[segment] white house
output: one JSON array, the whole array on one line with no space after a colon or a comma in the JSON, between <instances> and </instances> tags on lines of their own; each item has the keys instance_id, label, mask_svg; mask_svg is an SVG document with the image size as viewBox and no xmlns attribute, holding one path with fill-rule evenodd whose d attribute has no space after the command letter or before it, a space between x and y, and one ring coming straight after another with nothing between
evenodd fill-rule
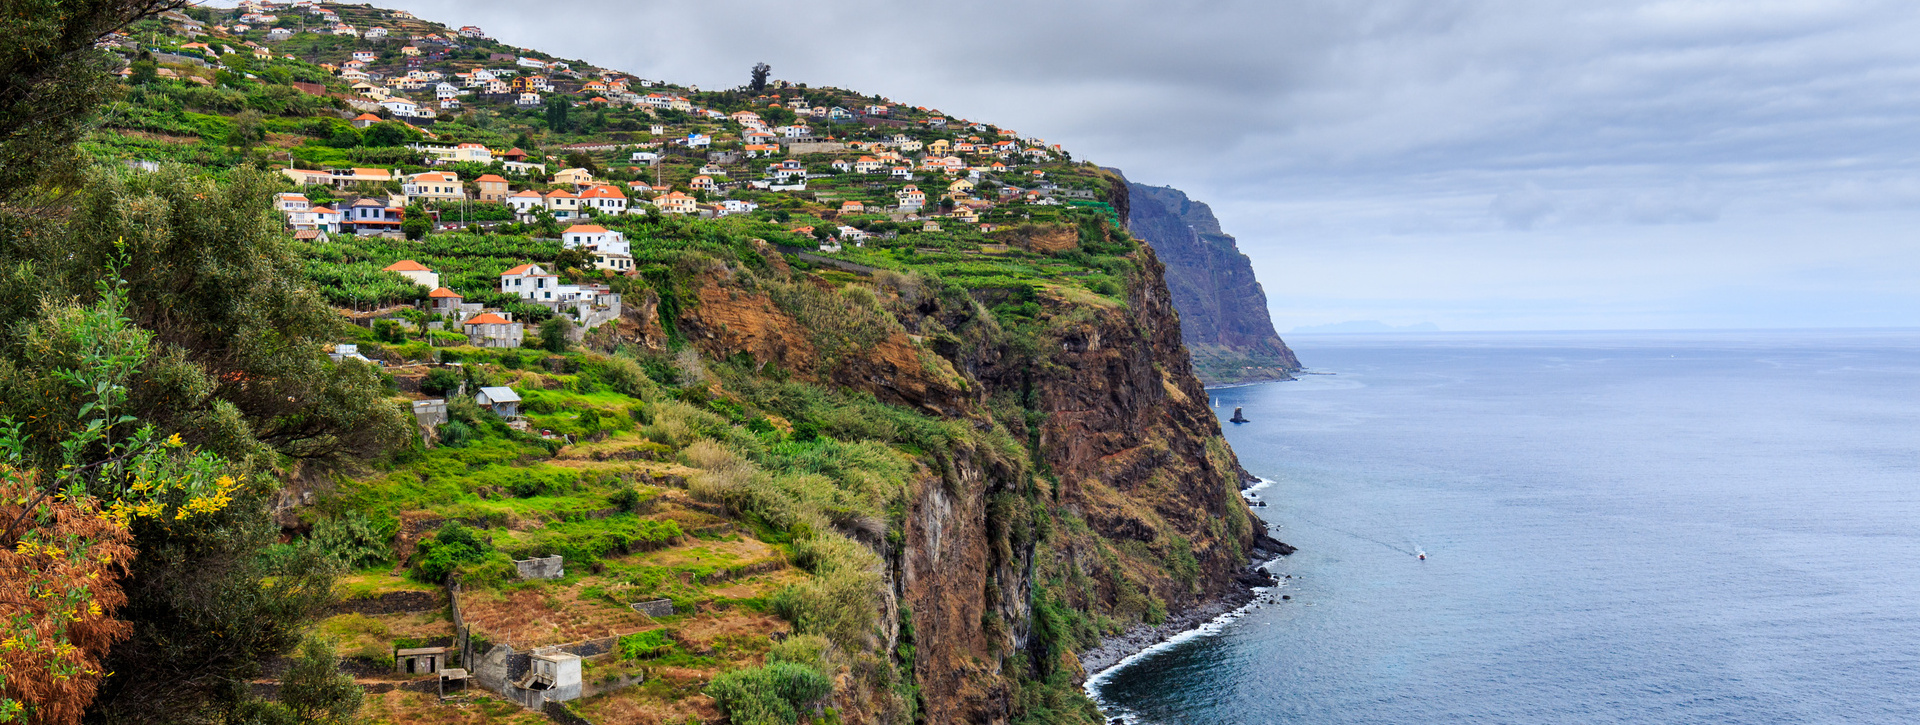
<instances>
[{"instance_id":1,"label":"white house","mask_svg":"<svg viewBox=\"0 0 1920 725\"><path fill-rule=\"evenodd\" d=\"M403 184L402 191L409 203L425 201L457 201L465 198L464 185L455 174L448 172L427 172L408 177Z\"/></svg>"},{"instance_id":2,"label":"white house","mask_svg":"<svg viewBox=\"0 0 1920 725\"><path fill-rule=\"evenodd\" d=\"M539 301L552 301L558 296L570 294L578 294L578 287L574 285L560 285L558 276L547 272L537 264L524 264L508 270L500 275L501 292L505 294L513 294L524 299Z\"/></svg>"},{"instance_id":3,"label":"white house","mask_svg":"<svg viewBox=\"0 0 1920 725\"><path fill-rule=\"evenodd\" d=\"M925 194L913 185L908 185L896 193L896 198L902 210L916 210L925 206L926 199Z\"/></svg>"},{"instance_id":4,"label":"white house","mask_svg":"<svg viewBox=\"0 0 1920 725\"><path fill-rule=\"evenodd\" d=\"M281 193L276 196L275 209L284 214L307 211L310 207L310 202L304 195L297 193Z\"/></svg>"},{"instance_id":5,"label":"white house","mask_svg":"<svg viewBox=\"0 0 1920 725\"><path fill-rule=\"evenodd\" d=\"M597 213L620 215L627 213L628 199L617 187L606 185L596 185L578 195L578 206L582 209L593 209Z\"/></svg>"},{"instance_id":6,"label":"white house","mask_svg":"<svg viewBox=\"0 0 1920 725\"><path fill-rule=\"evenodd\" d=\"M382 106L386 108L395 116L408 117L420 116L420 107L410 100L394 97L381 102Z\"/></svg>"},{"instance_id":7,"label":"white house","mask_svg":"<svg viewBox=\"0 0 1920 725\"><path fill-rule=\"evenodd\" d=\"M388 37L389 31L383 27L376 26L367 30L363 36L365 39L378 39Z\"/></svg>"},{"instance_id":8,"label":"white house","mask_svg":"<svg viewBox=\"0 0 1920 725\"><path fill-rule=\"evenodd\" d=\"M621 254L630 254L630 246L622 233L596 225L576 224L565 230L561 236L564 248L580 248L597 252L613 252Z\"/></svg>"},{"instance_id":9,"label":"white house","mask_svg":"<svg viewBox=\"0 0 1920 725\"><path fill-rule=\"evenodd\" d=\"M538 192L530 189L521 191L509 196L504 203L513 208L515 215L523 221L530 219L536 210L545 208L545 198Z\"/></svg>"},{"instance_id":10,"label":"white house","mask_svg":"<svg viewBox=\"0 0 1920 725\"><path fill-rule=\"evenodd\" d=\"M266 36L267 40L272 41L283 41L288 39L294 34L290 30L283 28L276 27L269 30Z\"/></svg>"},{"instance_id":11,"label":"white house","mask_svg":"<svg viewBox=\"0 0 1920 725\"><path fill-rule=\"evenodd\" d=\"M384 268L384 271L394 272L408 279L421 286L431 289L438 288L440 284L440 278L437 273L415 261L410 259L398 261Z\"/></svg>"},{"instance_id":12,"label":"white house","mask_svg":"<svg viewBox=\"0 0 1920 725\"><path fill-rule=\"evenodd\" d=\"M595 268L611 270L617 273L625 273L634 269L634 263L630 254L618 252L596 252L594 256Z\"/></svg>"}]
</instances>

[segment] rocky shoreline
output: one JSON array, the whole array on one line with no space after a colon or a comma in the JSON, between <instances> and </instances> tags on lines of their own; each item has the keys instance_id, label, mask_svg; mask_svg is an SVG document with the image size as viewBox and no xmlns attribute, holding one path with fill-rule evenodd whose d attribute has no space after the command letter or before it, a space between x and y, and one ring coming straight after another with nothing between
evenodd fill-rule
<instances>
[{"instance_id":1,"label":"rocky shoreline","mask_svg":"<svg viewBox=\"0 0 1920 725\"><path fill-rule=\"evenodd\" d=\"M1118 664L1128 657L1180 634L1197 628L1224 614L1241 608L1256 599L1255 587L1275 587L1279 582L1263 567L1279 557L1294 553L1294 547L1268 537L1263 537L1256 544L1252 558L1256 561L1235 579L1233 588L1220 596L1174 614L1158 625L1136 624L1122 634L1104 639L1101 645L1078 655L1083 672L1088 676L1093 676Z\"/></svg>"}]
</instances>

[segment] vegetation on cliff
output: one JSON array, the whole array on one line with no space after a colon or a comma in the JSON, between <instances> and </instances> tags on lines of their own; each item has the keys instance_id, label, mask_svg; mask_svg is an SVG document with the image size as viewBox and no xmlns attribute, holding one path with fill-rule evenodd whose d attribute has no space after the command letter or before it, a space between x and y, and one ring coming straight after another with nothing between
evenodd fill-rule
<instances>
[{"instance_id":1,"label":"vegetation on cliff","mask_svg":"<svg viewBox=\"0 0 1920 725\"><path fill-rule=\"evenodd\" d=\"M86 112L112 96L97 18L52 14L67 32L90 37L49 68L12 67L16 79L53 72L100 91L57 117L41 148L1 147L0 231L0 306L14 322L0 331L0 479L14 499L80 485L56 507L27 511L7 557L37 557L55 536L112 563L86 572L35 559L34 593L61 572L100 575L100 585L74 601L86 626L5 648L1 719L208 722L438 718L454 709L401 690L360 696L336 656L366 685L395 679L395 651L469 636L468 653L606 640L586 664L585 681L607 689L572 705L593 722L686 720L748 722L1098 722L1073 652L1227 590L1262 531L1236 492L1244 476L1213 419L1184 349L1159 260L1119 224L1127 193L1119 177L1060 155L1031 168L1073 201L996 206L981 224L926 225L859 211L854 201L886 202L898 189L849 178L824 178L806 194L757 195L758 211L717 217L595 216L632 243L632 274L610 274L556 241L551 217L485 227L424 230L413 239L345 235L295 241L270 208L283 184L263 146L301 165L375 160L425 169L400 123L353 129L332 98L290 91L292 82L339 83L299 57L237 61L202 84L166 80L144 64L87 135ZM402 257L426 264L464 298L540 324L554 312L497 291L501 271L535 261L573 282L606 283L627 301L623 318L574 337L557 320L519 348L475 347L417 300L425 291L384 268ZM435 134L537 147L621 132L640 115L558 110L437 124ZM74 523L87 512L139 505L149 489L172 497L97 532ZM130 22L172 4L97 0L82 5ZM47 625L54 613L0 598L0 616ZM559 578L524 578L516 561L559 555ZM827 251L815 230L857 228L867 241ZM473 394L497 386L518 392L518 410L492 409ZM888 131L931 143L971 132L917 125ZM7 86L0 107L21 109L41 92L25 82ZM445 399L445 421L422 426L407 405ZM747 92L695 94L714 109L753 106ZM49 651L84 676L48 689ZM696 133L704 122L664 111L644 116ZM692 177L691 160L671 160L653 174ZM83 157L167 161L150 171ZM244 683L277 680L278 697L259 698ZM619 178L617 155L581 158ZM813 98L862 99L848 90L808 89ZM459 591L459 631L442 591ZM106 461L77 485L70 470Z\"/></svg>"}]
</instances>

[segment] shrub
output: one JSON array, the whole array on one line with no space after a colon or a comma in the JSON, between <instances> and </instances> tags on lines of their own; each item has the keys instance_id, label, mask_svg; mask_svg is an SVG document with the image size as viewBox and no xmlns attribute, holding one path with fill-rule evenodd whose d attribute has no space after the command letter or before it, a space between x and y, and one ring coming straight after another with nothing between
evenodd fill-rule
<instances>
[{"instance_id":1,"label":"shrub","mask_svg":"<svg viewBox=\"0 0 1920 725\"><path fill-rule=\"evenodd\" d=\"M442 396L458 390L463 378L451 368L438 368L429 372L421 381L420 388L423 393Z\"/></svg>"},{"instance_id":2,"label":"shrub","mask_svg":"<svg viewBox=\"0 0 1920 725\"><path fill-rule=\"evenodd\" d=\"M463 565L474 563L486 559L493 547L470 528L458 522L450 522L441 528L434 537L420 540L415 557L415 564L411 574L417 580L434 584L444 583L449 576Z\"/></svg>"},{"instance_id":3,"label":"shrub","mask_svg":"<svg viewBox=\"0 0 1920 725\"><path fill-rule=\"evenodd\" d=\"M321 553L332 558L348 569L357 569L387 561L392 554L388 544L394 533L394 522L388 521L376 523L359 511L351 511L339 518L323 520L316 524L308 542Z\"/></svg>"},{"instance_id":4,"label":"shrub","mask_svg":"<svg viewBox=\"0 0 1920 725\"><path fill-rule=\"evenodd\" d=\"M830 693L833 685L826 675L812 667L790 662L773 662L765 666L731 671L715 677L705 690L734 725L786 725L798 722L800 711Z\"/></svg>"},{"instance_id":5,"label":"shrub","mask_svg":"<svg viewBox=\"0 0 1920 725\"><path fill-rule=\"evenodd\" d=\"M668 637L665 629L654 629L623 636L617 641L622 658L631 659L654 658L667 653L675 647L675 642Z\"/></svg>"},{"instance_id":6,"label":"shrub","mask_svg":"<svg viewBox=\"0 0 1920 725\"><path fill-rule=\"evenodd\" d=\"M609 498L609 503L621 510L632 513L637 512L643 499L637 490L630 486L623 486L612 494Z\"/></svg>"},{"instance_id":7,"label":"shrub","mask_svg":"<svg viewBox=\"0 0 1920 725\"><path fill-rule=\"evenodd\" d=\"M457 448L465 446L476 438L477 434L473 427L459 420L451 420L438 427L440 444L447 447Z\"/></svg>"}]
</instances>

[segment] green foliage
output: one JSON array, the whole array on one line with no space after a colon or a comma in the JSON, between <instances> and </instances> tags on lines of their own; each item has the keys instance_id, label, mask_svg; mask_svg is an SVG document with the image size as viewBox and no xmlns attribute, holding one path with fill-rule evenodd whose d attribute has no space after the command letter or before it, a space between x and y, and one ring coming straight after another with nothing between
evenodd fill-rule
<instances>
[{"instance_id":1,"label":"green foliage","mask_svg":"<svg viewBox=\"0 0 1920 725\"><path fill-rule=\"evenodd\" d=\"M349 511L340 517L324 519L315 524L309 540L314 548L349 570L358 569L388 561L393 556L389 544L397 530L397 521L389 519L377 522L358 511Z\"/></svg>"},{"instance_id":2,"label":"green foliage","mask_svg":"<svg viewBox=\"0 0 1920 725\"><path fill-rule=\"evenodd\" d=\"M623 636L618 641L617 646L623 658L632 659L654 658L671 651L676 645L664 629L654 629Z\"/></svg>"},{"instance_id":3,"label":"green foliage","mask_svg":"<svg viewBox=\"0 0 1920 725\"><path fill-rule=\"evenodd\" d=\"M790 725L799 721L801 711L832 692L832 681L816 668L790 662L773 662L761 667L742 669L723 673L712 680L705 691L734 725Z\"/></svg>"},{"instance_id":4,"label":"green foliage","mask_svg":"<svg viewBox=\"0 0 1920 725\"><path fill-rule=\"evenodd\" d=\"M321 640L309 638L303 642L285 674L281 676L280 703L295 715L299 722L327 725L347 725L355 722L364 697L364 690L356 684L352 675L339 671L338 658L331 644Z\"/></svg>"},{"instance_id":5,"label":"green foliage","mask_svg":"<svg viewBox=\"0 0 1920 725\"><path fill-rule=\"evenodd\" d=\"M443 396L457 391L463 379L459 373L450 368L435 368L427 373L421 381L420 386L422 392L430 395Z\"/></svg>"},{"instance_id":6,"label":"green foliage","mask_svg":"<svg viewBox=\"0 0 1920 725\"><path fill-rule=\"evenodd\" d=\"M456 521L447 523L432 538L424 538L418 543L414 557L414 567L409 574L416 580L432 584L444 583L448 577L462 566L484 560L493 549L492 545L471 528Z\"/></svg>"},{"instance_id":7,"label":"green foliage","mask_svg":"<svg viewBox=\"0 0 1920 725\"><path fill-rule=\"evenodd\" d=\"M573 327L570 320L564 316L554 316L541 323L539 330L541 347L549 352L560 353L566 352L571 344L568 337Z\"/></svg>"},{"instance_id":8,"label":"green foliage","mask_svg":"<svg viewBox=\"0 0 1920 725\"><path fill-rule=\"evenodd\" d=\"M8 39L0 48L0 202L14 202L36 182L64 175L71 182L77 174L79 160L74 144L89 129L90 113L113 95L115 84L109 73L118 68L119 59L94 45L98 39L137 20L186 4L177 0L150 2L138 0L15 0L0 15L0 36Z\"/></svg>"},{"instance_id":9,"label":"green foliage","mask_svg":"<svg viewBox=\"0 0 1920 725\"><path fill-rule=\"evenodd\" d=\"M416 214L408 217L402 222L402 230L406 239L416 241L425 237L431 228L431 223L424 215Z\"/></svg>"},{"instance_id":10,"label":"green foliage","mask_svg":"<svg viewBox=\"0 0 1920 725\"><path fill-rule=\"evenodd\" d=\"M285 283L301 274L301 264L277 222L265 209L278 182L263 173L241 168L221 183L174 167L154 173L96 172L74 199L76 207L64 225L51 229L0 221L0 268L22 274L29 264L35 284L0 284L0 310L16 321L40 315L40 296L86 299L106 258L127 255L128 316L162 340L133 390L131 413L187 436L189 441L244 463L278 455L325 464L374 455L408 439L413 426L408 411L386 399L385 383L370 365L331 362L322 346L339 334L340 317L304 287ZM48 392L36 357L0 339L0 413L10 406L44 408ZM29 426L30 434L46 436L49 422Z\"/></svg>"},{"instance_id":11,"label":"green foliage","mask_svg":"<svg viewBox=\"0 0 1920 725\"><path fill-rule=\"evenodd\" d=\"M637 513L644 500L641 494L631 485L619 487L608 499L609 503L619 510L630 513Z\"/></svg>"}]
</instances>

